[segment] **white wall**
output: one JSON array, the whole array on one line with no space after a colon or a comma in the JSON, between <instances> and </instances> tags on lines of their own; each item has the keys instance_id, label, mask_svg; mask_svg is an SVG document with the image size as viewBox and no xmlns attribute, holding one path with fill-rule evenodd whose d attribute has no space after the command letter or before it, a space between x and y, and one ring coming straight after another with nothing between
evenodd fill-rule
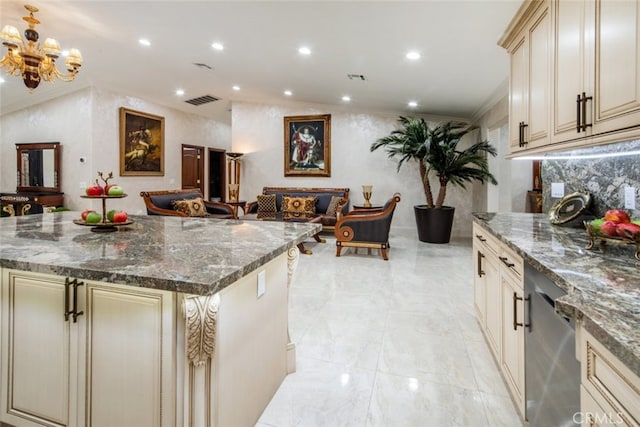
<instances>
[{"instance_id":1,"label":"white wall","mask_svg":"<svg viewBox=\"0 0 640 427\"><path fill-rule=\"evenodd\" d=\"M65 194L65 206L73 210L100 209L100 202L83 199L79 196L85 192L80 183L87 184L97 178L97 171L114 173L113 181L123 186L129 197L125 199L109 202L114 209L122 209L134 214L146 212L138 192L145 190L181 188L181 144L188 144L226 149L231 147L231 126L201 116L185 113L139 99L95 88L89 88L26 109L0 116L0 150L2 154L0 164L0 190L12 193L16 188L15 176L16 166L15 143L59 141L62 146L62 171L61 176L62 190ZM120 106L165 117L165 174L161 177L119 177L119 110ZM86 163L80 163L80 157L86 157ZM205 182L208 175L205 170Z\"/></svg>"},{"instance_id":2,"label":"white wall","mask_svg":"<svg viewBox=\"0 0 640 427\"><path fill-rule=\"evenodd\" d=\"M281 106L234 102L232 112L232 141L233 151L243 152L240 195L242 199L254 200L264 186L347 187L351 189L351 205L363 203L361 185L373 184L373 203L384 203L395 192L401 192L402 198L394 216L393 227L415 227L413 205L425 203L417 164L407 164L397 173L397 160L390 160L382 149L372 153L368 150L372 143L391 132L396 126L397 115L390 115L346 112L332 106ZM284 177L284 116L331 114L331 177ZM469 237L471 233L471 198L468 192L450 187L445 204L457 207L452 237Z\"/></svg>"}]
</instances>

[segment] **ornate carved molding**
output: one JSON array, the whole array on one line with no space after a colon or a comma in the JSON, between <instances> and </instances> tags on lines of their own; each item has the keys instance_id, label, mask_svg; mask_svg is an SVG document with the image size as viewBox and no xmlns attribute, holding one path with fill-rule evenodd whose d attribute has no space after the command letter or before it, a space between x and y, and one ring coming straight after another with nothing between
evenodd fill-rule
<instances>
[{"instance_id":1,"label":"ornate carved molding","mask_svg":"<svg viewBox=\"0 0 640 427\"><path fill-rule=\"evenodd\" d=\"M290 288L296 268L298 263L300 251L299 251L298 247L293 247L288 250L287 255L287 282L288 288Z\"/></svg>"},{"instance_id":2,"label":"ornate carved molding","mask_svg":"<svg viewBox=\"0 0 640 427\"><path fill-rule=\"evenodd\" d=\"M195 366L200 366L205 364L208 360L212 358L215 351L215 340L216 332L217 314L219 303L219 297L217 294L212 296L202 296L186 297L183 301L183 311L185 318L185 341L187 361Z\"/></svg>"}]
</instances>

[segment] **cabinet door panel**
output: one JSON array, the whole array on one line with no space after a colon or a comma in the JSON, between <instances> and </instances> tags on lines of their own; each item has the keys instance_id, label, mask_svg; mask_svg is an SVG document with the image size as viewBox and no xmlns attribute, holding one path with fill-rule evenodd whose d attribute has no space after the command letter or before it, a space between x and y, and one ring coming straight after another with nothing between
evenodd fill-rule
<instances>
[{"instance_id":1,"label":"cabinet door panel","mask_svg":"<svg viewBox=\"0 0 640 427\"><path fill-rule=\"evenodd\" d=\"M489 343L490 347L498 361L500 360L500 340L502 316L500 306L500 292L499 271L498 262L495 256L487 256L484 260L486 303L486 336Z\"/></svg>"},{"instance_id":2,"label":"cabinet door panel","mask_svg":"<svg viewBox=\"0 0 640 427\"><path fill-rule=\"evenodd\" d=\"M525 138L528 148L547 144L549 140L549 109L550 75L549 66L550 45L549 8L544 8L533 24L529 33L529 70L528 125Z\"/></svg>"},{"instance_id":3,"label":"cabinet door panel","mask_svg":"<svg viewBox=\"0 0 640 427\"><path fill-rule=\"evenodd\" d=\"M513 327L515 321L523 325L524 321L524 315L523 292L516 281L510 278L508 274L501 274L501 286L502 314L503 318L502 329L502 341L501 345L502 353L502 369L504 376L517 404L520 413L524 412L525 375L524 358L524 328L521 326ZM521 299L514 302L514 295ZM514 313L518 316L514 320Z\"/></svg>"},{"instance_id":4,"label":"cabinet door panel","mask_svg":"<svg viewBox=\"0 0 640 427\"><path fill-rule=\"evenodd\" d=\"M477 317L482 328L484 329L486 324L486 297L485 292L486 286L484 276L485 262L484 260L485 256L481 247L477 245L474 245L474 301L474 305Z\"/></svg>"},{"instance_id":5,"label":"cabinet door panel","mask_svg":"<svg viewBox=\"0 0 640 427\"><path fill-rule=\"evenodd\" d=\"M553 112L553 129L552 142L559 142L584 137L586 133L580 133L576 131L577 122L576 97L585 90L585 79L584 71L586 63L585 52L585 34L586 30L585 15L588 11L584 1L554 1L555 16L554 59L553 74L554 86L553 91L554 95L552 108Z\"/></svg>"},{"instance_id":6,"label":"cabinet door panel","mask_svg":"<svg viewBox=\"0 0 640 427\"><path fill-rule=\"evenodd\" d=\"M171 316L167 315L173 303L169 293L139 291L134 288L129 289L112 287L107 288L89 285L87 289L87 414L87 425L94 427L124 426L151 427L166 425L172 407L170 398L174 392L170 386L172 358L171 354L172 330Z\"/></svg>"},{"instance_id":7,"label":"cabinet door panel","mask_svg":"<svg viewBox=\"0 0 640 427\"><path fill-rule=\"evenodd\" d=\"M69 406L70 394L68 377L70 366L69 323L64 320L64 306L65 290L64 279L50 276L38 276L28 273L6 271L3 276L2 302L3 310L2 328L3 342L2 346L3 352L2 377L8 379L2 381L3 410L1 419L11 424L28 425L65 426L69 424Z\"/></svg>"},{"instance_id":8,"label":"cabinet door panel","mask_svg":"<svg viewBox=\"0 0 640 427\"><path fill-rule=\"evenodd\" d=\"M523 36L518 42L511 52L510 61L510 89L509 93L510 101L509 130L509 144L510 152L515 152L523 149L520 145L520 130L519 123L523 121L527 121L526 115L527 95L527 65L528 59L527 45Z\"/></svg>"},{"instance_id":9,"label":"cabinet door panel","mask_svg":"<svg viewBox=\"0 0 640 427\"><path fill-rule=\"evenodd\" d=\"M595 93L593 102L595 106L593 134L600 133L640 125L640 57L639 53L640 39L639 21L640 17L640 7L637 1L598 1L596 13L597 18L596 25L596 77Z\"/></svg>"}]
</instances>

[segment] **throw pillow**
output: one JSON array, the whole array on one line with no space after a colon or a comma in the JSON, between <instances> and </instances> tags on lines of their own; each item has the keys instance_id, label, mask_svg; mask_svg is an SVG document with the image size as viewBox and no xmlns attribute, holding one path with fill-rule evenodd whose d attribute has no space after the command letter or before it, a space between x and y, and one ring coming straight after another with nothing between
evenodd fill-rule
<instances>
[{"instance_id":1,"label":"throw pillow","mask_svg":"<svg viewBox=\"0 0 640 427\"><path fill-rule=\"evenodd\" d=\"M258 206L257 213L274 213L277 211L276 204L276 194L270 194L266 195L262 194L257 196L257 202Z\"/></svg>"},{"instance_id":2,"label":"throw pillow","mask_svg":"<svg viewBox=\"0 0 640 427\"><path fill-rule=\"evenodd\" d=\"M332 216L336 216L337 205L342 202L343 202L343 198L339 196L332 196L326 211L326 214Z\"/></svg>"},{"instance_id":3,"label":"throw pillow","mask_svg":"<svg viewBox=\"0 0 640 427\"><path fill-rule=\"evenodd\" d=\"M294 197L287 195L283 195L282 204L282 211L284 216L288 218L313 218L315 215L315 206L318 198L314 196L306 197Z\"/></svg>"},{"instance_id":4,"label":"throw pillow","mask_svg":"<svg viewBox=\"0 0 640 427\"><path fill-rule=\"evenodd\" d=\"M203 202L202 198L198 197L193 199L175 200L172 203L174 210L180 211L188 216L193 217L202 217L207 216L207 212Z\"/></svg>"}]
</instances>

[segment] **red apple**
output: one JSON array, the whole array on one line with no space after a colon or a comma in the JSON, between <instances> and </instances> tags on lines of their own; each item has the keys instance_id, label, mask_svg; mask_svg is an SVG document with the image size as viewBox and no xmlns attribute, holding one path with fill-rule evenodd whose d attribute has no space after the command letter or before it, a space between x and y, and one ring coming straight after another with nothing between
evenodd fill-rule
<instances>
[{"instance_id":1,"label":"red apple","mask_svg":"<svg viewBox=\"0 0 640 427\"><path fill-rule=\"evenodd\" d=\"M100 186L96 184L95 184L93 185L92 185L86 189L86 194L89 196L99 196L103 194L104 193L104 189Z\"/></svg>"},{"instance_id":2,"label":"red apple","mask_svg":"<svg viewBox=\"0 0 640 427\"><path fill-rule=\"evenodd\" d=\"M104 192L105 194L109 194L109 190L112 186L113 187L118 185L114 183L110 184L107 184L104 188Z\"/></svg>"},{"instance_id":3,"label":"red apple","mask_svg":"<svg viewBox=\"0 0 640 427\"><path fill-rule=\"evenodd\" d=\"M616 230L617 224L616 222L610 220L606 220L600 227L600 232L606 235L614 237L618 235Z\"/></svg>"},{"instance_id":4,"label":"red apple","mask_svg":"<svg viewBox=\"0 0 640 427\"><path fill-rule=\"evenodd\" d=\"M86 210L84 210L81 214L81 219L84 221L89 213L95 212L94 210L88 209Z\"/></svg>"},{"instance_id":5,"label":"red apple","mask_svg":"<svg viewBox=\"0 0 640 427\"><path fill-rule=\"evenodd\" d=\"M613 210L608 210L605 214L605 220L610 221L616 222L617 223L626 223L630 222L630 218L628 214L622 210L616 209L611 209Z\"/></svg>"},{"instance_id":6,"label":"red apple","mask_svg":"<svg viewBox=\"0 0 640 427\"><path fill-rule=\"evenodd\" d=\"M119 223L126 222L128 218L128 214L126 212L122 211L115 213L113 217L113 222L115 223Z\"/></svg>"},{"instance_id":7,"label":"red apple","mask_svg":"<svg viewBox=\"0 0 640 427\"><path fill-rule=\"evenodd\" d=\"M640 225L635 224L631 223L619 223L616 227L617 234L621 237L634 240L639 235L640 231Z\"/></svg>"}]
</instances>

